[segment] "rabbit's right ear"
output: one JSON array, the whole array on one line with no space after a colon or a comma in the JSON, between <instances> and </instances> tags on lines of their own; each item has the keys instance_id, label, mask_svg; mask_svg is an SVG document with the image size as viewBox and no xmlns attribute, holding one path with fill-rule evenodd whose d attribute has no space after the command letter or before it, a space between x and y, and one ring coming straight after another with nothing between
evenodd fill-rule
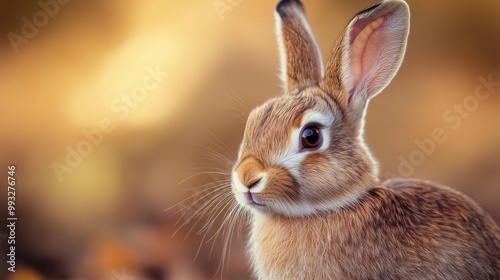
<instances>
[{"instance_id":1,"label":"rabbit's right ear","mask_svg":"<svg viewBox=\"0 0 500 280\"><path fill-rule=\"evenodd\" d=\"M281 0L276 7L276 31L278 38L278 44L280 53L281 67L281 76L286 92L288 92L312 85L318 85L322 78L323 74L322 62L319 49L305 16L304 12L304 8L300 0Z\"/></svg>"},{"instance_id":2,"label":"rabbit's right ear","mask_svg":"<svg viewBox=\"0 0 500 280\"><path fill-rule=\"evenodd\" d=\"M409 31L409 7L403 0L385 0L362 11L355 16L345 30L333 51L332 58L327 62L325 77L319 86L324 90L332 95L343 109L349 119L355 123L361 123L369 99L376 95L385 88L395 75L401 64L406 48L407 39Z\"/></svg>"}]
</instances>

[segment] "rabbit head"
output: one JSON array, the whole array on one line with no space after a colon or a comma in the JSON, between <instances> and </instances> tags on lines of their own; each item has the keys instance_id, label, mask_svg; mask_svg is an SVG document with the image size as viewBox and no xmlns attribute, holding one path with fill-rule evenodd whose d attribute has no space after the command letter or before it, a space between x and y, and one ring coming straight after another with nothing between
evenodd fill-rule
<instances>
[{"instance_id":1,"label":"rabbit head","mask_svg":"<svg viewBox=\"0 0 500 280\"><path fill-rule=\"evenodd\" d=\"M249 115L237 160L232 171L232 190L238 202L255 213L293 216L307 216L318 212L335 210L356 202L368 189L378 182L377 165L363 141L364 117L368 101L384 89L398 71L404 55L409 29L409 12L407 4L401 0L386 0L357 14L342 33L324 70L318 47L305 17L302 2L297 0L282 0L276 6L276 27L282 67L282 77L285 93L255 108Z\"/></svg>"}]
</instances>

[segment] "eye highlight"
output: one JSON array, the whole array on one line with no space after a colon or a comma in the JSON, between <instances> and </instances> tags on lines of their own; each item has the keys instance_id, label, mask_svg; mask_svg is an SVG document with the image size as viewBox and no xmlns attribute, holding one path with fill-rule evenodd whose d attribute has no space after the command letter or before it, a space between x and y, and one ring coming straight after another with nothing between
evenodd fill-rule
<instances>
[{"instance_id":1,"label":"eye highlight","mask_svg":"<svg viewBox=\"0 0 500 280\"><path fill-rule=\"evenodd\" d=\"M320 147L323 141L322 133L321 132L320 128L316 125L308 125L302 130L301 135L301 150L314 150Z\"/></svg>"}]
</instances>

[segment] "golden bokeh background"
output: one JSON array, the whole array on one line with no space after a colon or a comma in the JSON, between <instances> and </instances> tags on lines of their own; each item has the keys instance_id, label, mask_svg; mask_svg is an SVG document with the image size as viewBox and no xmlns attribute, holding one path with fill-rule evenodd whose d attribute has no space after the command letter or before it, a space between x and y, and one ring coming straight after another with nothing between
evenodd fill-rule
<instances>
[{"instance_id":1,"label":"golden bokeh background","mask_svg":"<svg viewBox=\"0 0 500 280\"><path fill-rule=\"evenodd\" d=\"M251 279L244 250L245 230L234 237L222 274L217 272L224 249L223 237L209 240L223 221L224 208L206 239L198 231L210 219L210 211L196 225L197 212L205 202L215 201L202 184L224 179L224 174L205 174L182 181L201 170L229 170L231 162L217 159L217 153L230 160L236 155L246 116L251 108L282 92L277 75L279 66L274 30L274 1L218 0L173 1L169 0L134 1L30 0L22 1L0 0L0 125L2 129L0 141L1 218L6 221L7 165L16 164L16 273L6 273L6 253L0 255L2 279L128 279L212 279ZM410 38L405 62L391 85L371 102L367 118L366 140L380 162L383 178L398 175L429 179L451 186L474 199L500 223L500 84L483 100L473 99L482 79L500 82L500 2L491 0L470 1L409 1L412 14ZM339 34L354 14L374 2L340 0L306 1L304 6L325 60ZM434 129L442 129L446 135L445 143L435 143L434 150L420 158L416 142L432 137ZM7 252L5 226L0 232L2 252ZM74 155L79 148L85 155ZM461 103L465 111L457 111Z\"/></svg>"}]
</instances>

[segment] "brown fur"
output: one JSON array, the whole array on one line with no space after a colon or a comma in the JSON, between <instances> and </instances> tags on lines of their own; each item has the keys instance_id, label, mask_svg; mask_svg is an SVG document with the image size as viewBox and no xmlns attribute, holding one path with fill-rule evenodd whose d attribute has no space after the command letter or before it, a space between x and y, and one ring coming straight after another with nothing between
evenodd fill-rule
<instances>
[{"instance_id":1,"label":"brown fur","mask_svg":"<svg viewBox=\"0 0 500 280\"><path fill-rule=\"evenodd\" d=\"M369 190L362 200L355 205L337 212L330 212L303 218L291 218L278 215L264 215L256 217L251 239L251 248L254 264L268 277L262 279L498 279L500 271L500 232L491 218L470 199L448 188L427 182L408 180L395 180Z\"/></svg>"},{"instance_id":2,"label":"brown fur","mask_svg":"<svg viewBox=\"0 0 500 280\"><path fill-rule=\"evenodd\" d=\"M379 183L377 164L363 140L363 118L368 100L380 92L394 76L401 62L406 44L409 17L407 5L401 0L387 0L358 14L341 36L328 63L325 77L319 80L318 73L322 73L317 48L304 16L302 4L297 0L282 0L277 7L284 55L282 61L286 68L285 86L287 94L270 100L252 111L249 115L239 153L232 175L232 190L240 205L252 213L249 251L256 277L263 279L500 279L500 230L491 218L471 199L447 187L420 180L396 180ZM301 150L300 133L307 125L317 125L325 141L315 150ZM364 27L376 20L375 28L381 21L380 30L373 31L375 42L351 39L362 33ZM349 82L350 66L362 71L355 86ZM375 53L375 60L366 59L370 54L354 57L359 49ZM378 70L374 78L369 74ZM361 66L353 63L360 60Z\"/></svg>"},{"instance_id":3,"label":"brown fur","mask_svg":"<svg viewBox=\"0 0 500 280\"><path fill-rule=\"evenodd\" d=\"M277 33L283 39L279 43L283 53L292 54L300 52L304 54L300 56L290 55L286 55L286 63L282 73L287 91L310 85L315 85L322 79L321 62L320 55L304 15L304 9L301 1L282 1L276 8L277 12L283 20L283 24L278 27Z\"/></svg>"}]
</instances>

